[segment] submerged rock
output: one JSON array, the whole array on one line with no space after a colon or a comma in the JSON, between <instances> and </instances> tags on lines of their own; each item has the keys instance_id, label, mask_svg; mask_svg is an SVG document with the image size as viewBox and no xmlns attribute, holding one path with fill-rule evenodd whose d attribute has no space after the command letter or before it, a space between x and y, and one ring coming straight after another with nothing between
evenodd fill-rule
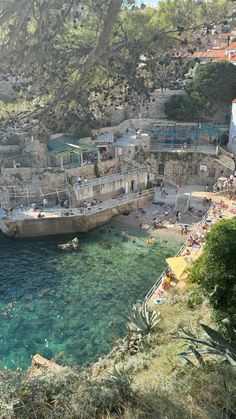
<instances>
[{"instance_id":1,"label":"submerged rock","mask_svg":"<svg viewBox=\"0 0 236 419\"><path fill-rule=\"evenodd\" d=\"M113 296L112 292L108 291L102 291L98 292L98 295L103 298L109 298Z\"/></svg>"},{"instance_id":2,"label":"submerged rock","mask_svg":"<svg viewBox=\"0 0 236 419\"><path fill-rule=\"evenodd\" d=\"M111 249L112 248L112 244L106 241L102 242L101 243L100 241L99 246L105 249Z\"/></svg>"}]
</instances>

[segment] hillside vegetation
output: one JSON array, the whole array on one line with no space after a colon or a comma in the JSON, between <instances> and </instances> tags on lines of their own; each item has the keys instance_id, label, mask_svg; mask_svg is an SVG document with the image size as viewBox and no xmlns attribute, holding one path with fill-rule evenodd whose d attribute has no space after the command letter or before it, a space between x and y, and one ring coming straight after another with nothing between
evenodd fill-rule
<instances>
[{"instance_id":1,"label":"hillside vegetation","mask_svg":"<svg viewBox=\"0 0 236 419\"><path fill-rule=\"evenodd\" d=\"M0 382L1 395L0 399L1 417L10 418L133 418L234 418L236 411L236 379L235 369L227 363L218 363L209 356L205 365L201 366L194 360L196 367L182 364L181 358L177 355L187 347L182 340L177 340L175 336L178 327L193 328L192 332L199 334L200 330L199 322L211 324L211 310L207 304L195 304L192 299L192 291L183 295L173 294L170 302L160 309L161 320L152 331L145 336L139 349L136 354L131 355L123 341L118 342L112 353L89 368L81 370L76 367L72 368L66 367L59 373L55 374L45 371L42 375L34 374L29 377L28 373L5 371L1 373Z\"/></svg>"},{"instance_id":2,"label":"hillside vegetation","mask_svg":"<svg viewBox=\"0 0 236 419\"><path fill-rule=\"evenodd\" d=\"M2 418L101 418L113 418L136 419L153 418L234 419L236 415L236 349L234 289L236 264L234 254L236 239L236 218L219 220L207 234L202 256L194 264L186 287L169 290L168 302L158 307L149 308L140 303L134 305L127 319L127 334L125 338L117 340L111 353L88 368L70 367L66 366L53 374L51 368L40 368L32 367L28 372L16 371L2 371L0 377L0 405Z\"/></svg>"}]
</instances>

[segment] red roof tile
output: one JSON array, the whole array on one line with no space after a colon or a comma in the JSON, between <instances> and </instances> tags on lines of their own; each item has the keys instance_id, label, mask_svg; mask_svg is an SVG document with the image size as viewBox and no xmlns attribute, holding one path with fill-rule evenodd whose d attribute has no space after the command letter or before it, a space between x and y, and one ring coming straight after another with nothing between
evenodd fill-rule
<instances>
[{"instance_id":1,"label":"red roof tile","mask_svg":"<svg viewBox=\"0 0 236 419\"><path fill-rule=\"evenodd\" d=\"M227 54L226 56L225 50L219 49L210 49L212 50L202 51L197 51L192 54L190 53L188 53L184 56L195 58L222 58L227 59Z\"/></svg>"},{"instance_id":2,"label":"red roof tile","mask_svg":"<svg viewBox=\"0 0 236 419\"><path fill-rule=\"evenodd\" d=\"M232 37L236 36L236 32L234 30L233 32L218 34L213 35L216 36L218 38L225 38Z\"/></svg>"},{"instance_id":3,"label":"red roof tile","mask_svg":"<svg viewBox=\"0 0 236 419\"><path fill-rule=\"evenodd\" d=\"M225 49L230 50L236 50L236 42L230 42L228 47Z\"/></svg>"},{"instance_id":4,"label":"red roof tile","mask_svg":"<svg viewBox=\"0 0 236 419\"><path fill-rule=\"evenodd\" d=\"M228 41L213 41L212 46L212 48L226 48L228 45Z\"/></svg>"}]
</instances>

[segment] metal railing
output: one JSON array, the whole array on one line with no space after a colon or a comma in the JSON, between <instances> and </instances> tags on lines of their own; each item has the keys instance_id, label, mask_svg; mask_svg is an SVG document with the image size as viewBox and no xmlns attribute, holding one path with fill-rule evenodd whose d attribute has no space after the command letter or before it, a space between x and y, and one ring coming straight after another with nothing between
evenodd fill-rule
<instances>
[{"instance_id":1,"label":"metal railing","mask_svg":"<svg viewBox=\"0 0 236 419\"><path fill-rule=\"evenodd\" d=\"M187 145L187 146L182 145L160 144L152 143L151 146L151 152L162 152L166 151L171 152L179 152L190 153L188 152L216 155L217 151L215 146L203 146L205 145L191 146Z\"/></svg>"},{"instance_id":2,"label":"metal railing","mask_svg":"<svg viewBox=\"0 0 236 419\"><path fill-rule=\"evenodd\" d=\"M56 208L46 208L41 211L51 215L55 216L82 215L86 215L93 214L99 212L129 203L135 201L144 197L150 196L154 194L154 189L149 189L142 191L142 193L132 193L126 194L118 198L115 198L95 205L88 208L61 208L62 209Z\"/></svg>"},{"instance_id":3,"label":"metal railing","mask_svg":"<svg viewBox=\"0 0 236 419\"><path fill-rule=\"evenodd\" d=\"M134 160L131 159L126 157L121 157L119 158L127 163L131 164L136 167L138 167L141 169L145 167L145 169L148 169L151 174L152 174L160 180L164 180L164 179L169 183L175 186L177 186L177 182L169 176L168 176L163 173L158 173L158 171L154 169L151 165L147 166L143 166L139 163Z\"/></svg>"},{"instance_id":4,"label":"metal railing","mask_svg":"<svg viewBox=\"0 0 236 419\"><path fill-rule=\"evenodd\" d=\"M163 272L162 272L153 286L147 294L144 299L144 303L146 306L148 302L152 296L161 284L163 280L166 275L166 272L169 270L168 265ZM214 204L208 209L208 210L201 220L199 222L196 227L191 234L192 235L196 234L198 232L200 225L206 221L212 208ZM177 257L181 255L184 250L187 246L187 241L189 240L186 240L184 244L183 244L175 255L174 257ZM196 253L198 253L199 249L198 250Z\"/></svg>"},{"instance_id":5,"label":"metal railing","mask_svg":"<svg viewBox=\"0 0 236 419\"><path fill-rule=\"evenodd\" d=\"M144 166L136 161L137 160L132 159L128 157L123 156L119 156L119 160L120 160L131 165L140 169L142 169Z\"/></svg>"},{"instance_id":6,"label":"metal railing","mask_svg":"<svg viewBox=\"0 0 236 419\"><path fill-rule=\"evenodd\" d=\"M103 185L107 183L120 180L124 180L126 177L131 176L135 176L146 171L147 172L148 171L148 167L140 167L142 168L121 172L104 176L100 178L91 179L86 181L87 182L82 182L82 184L78 184L78 182L73 184L73 188L76 190L80 190L85 189L91 187Z\"/></svg>"}]
</instances>

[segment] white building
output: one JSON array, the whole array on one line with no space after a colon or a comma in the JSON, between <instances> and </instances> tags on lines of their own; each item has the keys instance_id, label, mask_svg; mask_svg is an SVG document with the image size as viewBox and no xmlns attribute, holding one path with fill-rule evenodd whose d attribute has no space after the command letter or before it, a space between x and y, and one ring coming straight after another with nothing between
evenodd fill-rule
<instances>
[{"instance_id":1,"label":"white building","mask_svg":"<svg viewBox=\"0 0 236 419\"><path fill-rule=\"evenodd\" d=\"M227 147L228 151L235 154L236 156L236 99L234 99L232 103L232 107L231 120L230 126L229 139Z\"/></svg>"}]
</instances>

